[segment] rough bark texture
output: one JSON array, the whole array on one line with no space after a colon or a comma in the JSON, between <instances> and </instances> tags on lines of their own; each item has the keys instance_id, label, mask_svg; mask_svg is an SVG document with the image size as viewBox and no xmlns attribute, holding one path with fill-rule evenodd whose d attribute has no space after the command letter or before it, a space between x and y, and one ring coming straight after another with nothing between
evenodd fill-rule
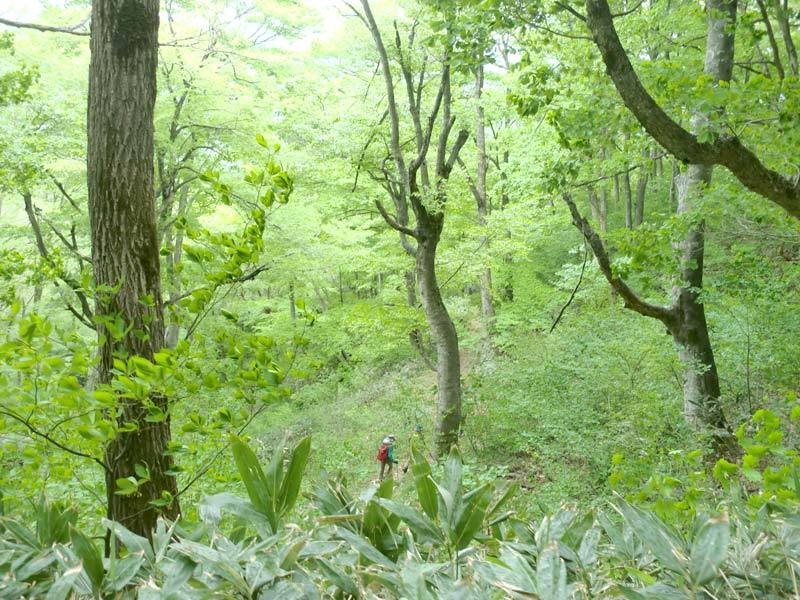
<instances>
[{"instance_id":1,"label":"rough bark texture","mask_svg":"<svg viewBox=\"0 0 800 600\"><path fill-rule=\"evenodd\" d=\"M800 182L769 169L736 137L720 137L712 142L701 143L696 136L679 125L658 105L639 80L617 34L607 0L586 0L587 23L607 69L623 101L641 124L661 145L684 163L725 166L745 187L780 206L795 218L800 218ZM731 4L735 14L735 0L724 3L713 3L727 13Z\"/></svg>"},{"instance_id":2,"label":"rough bark texture","mask_svg":"<svg viewBox=\"0 0 800 600\"><path fill-rule=\"evenodd\" d=\"M163 346L165 337L153 181L153 111L156 92L157 44L159 18L159 0L93 0L88 118L88 183L93 265L96 284L117 290L98 295L96 313L99 317L119 315L131 329L121 340L114 340L102 323L97 326L101 346L100 383L109 383L114 356L138 355L150 360ZM177 499L168 507L158 509L149 503L165 491L177 496L176 479L167 473L173 462L164 452L170 439L170 420L152 424L145 420L146 410L139 401L121 400L118 421L136 423L138 430L119 434L106 448L108 516L140 535L149 537L160 513L172 518L179 514ZM137 463L149 469L150 481L141 486L137 495L115 495L116 479L134 475ZM167 398L155 397L149 399L168 415Z\"/></svg>"}]
</instances>

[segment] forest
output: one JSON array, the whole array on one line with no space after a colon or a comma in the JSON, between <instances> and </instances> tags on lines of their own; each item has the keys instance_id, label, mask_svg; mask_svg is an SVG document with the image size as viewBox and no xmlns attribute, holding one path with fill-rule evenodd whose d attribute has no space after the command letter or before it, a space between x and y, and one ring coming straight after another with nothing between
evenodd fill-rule
<instances>
[{"instance_id":1,"label":"forest","mask_svg":"<svg viewBox=\"0 0 800 600\"><path fill-rule=\"evenodd\" d=\"M630 600L800 599L800 0L0 0L0 598L435 600L619 598Z\"/></svg>"}]
</instances>

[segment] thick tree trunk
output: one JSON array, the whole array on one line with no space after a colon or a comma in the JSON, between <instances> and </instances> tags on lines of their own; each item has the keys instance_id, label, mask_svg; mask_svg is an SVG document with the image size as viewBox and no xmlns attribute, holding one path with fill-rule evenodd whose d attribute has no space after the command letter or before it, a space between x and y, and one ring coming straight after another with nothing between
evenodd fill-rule
<instances>
[{"instance_id":1,"label":"thick tree trunk","mask_svg":"<svg viewBox=\"0 0 800 600\"><path fill-rule=\"evenodd\" d=\"M437 391L436 436L435 444L439 456L445 456L449 451L451 446L457 443L461 419L460 375L460 359L457 332L441 296L435 269L435 257L440 234L443 215L430 218L438 223L426 228L426 235L420 241L418 245L416 265L423 305L437 353Z\"/></svg>"},{"instance_id":2,"label":"thick tree trunk","mask_svg":"<svg viewBox=\"0 0 800 600\"><path fill-rule=\"evenodd\" d=\"M677 313L677 326L672 332L684 365L684 410L687 421L696 426L704 425L722 429L727 425L720 404L720 391L719 380L702 301L697 298L702 293L704 256L704 220L690 228L682 247L681 282L674 290L674 307ZM706 6L708 17L707 46L705 60L705 73L718 81L729 81L732 73L734 53L734 35L732 26L736 19L736 0L709 0ZM692 164L677 181L678 213L684 214L692 210L693 196L701 192L710 184L713 172L713 166ZM693 119L693 129L697 130L709 116L698 112Z\"/></svg>"},{"instance_id":3,"label":"thick tree trunk","mask_svg":"<svg viewBox=\"0 0 800 600\"><path fill-rule=\"evenodd\" d=\"M430 348L426 345L421 331L415 326L409 333L409 341L411 345L419 354L426 366L433 371L438 370L432 358L432 353ZM417 309L419 305L416 290L416 283L417 277L414 271L409 270L404 273L404 278L406 287L407 303L410 308Z\"/></svg>"},{"instance_id":4,"label":"thick tree trunk","mask_svg":"<svg viewBox=\"0 0 800 600\"><path fill-rule=\"evenodd\" d=\"M97 331L102 351L98 374L100 383L109 383L114 358L137 355L152 360L155 353L163 347L165 337L153 181L153 110L155 101L159 10L159 0L93 0L88 116L88 188L94 274L98 288L110 290L98 294L96 313L100 320ZM141 536L150 536L159 515L175 518L179 515L176 480L169 472L173 460L165 454L170 438L170 421L147 422L148 412L140 401L120 399L117 422L136 424L137 430L118 434L106 447L108 516ZM149 478L134 495L116 495L116 479L136 476L136 466L147 468ZM103 317L115 318L118 314L132 329L120 339L114 339L102 322ZM162 497L162 491L176 497L168 506L157 508L150 502ZM149 398L165 415L169 414L167 398L158 396Z\"/></svg>"},{"instance_id":5,"label":"thick tree trunk","mask_svg":"<svg viewBox=\"0 0 800 600\"><path fill-rule=\"evenodd\" d=\"M681 246L682 258L681 281L673 290L674 304L678 322L671 332L678 348L680 358L684 365L684 413L688 422L696 426L706 425L716 428L724 428L726 422L720 406L720 385L703 304L698 298L703 286L704 250L704 224L702 221L691 228ZM690 165L686 173L678 181L679 214L691 211L691 194L700 191L711 182L712 167L696 165Z\"/></svg>"}]
</instances>

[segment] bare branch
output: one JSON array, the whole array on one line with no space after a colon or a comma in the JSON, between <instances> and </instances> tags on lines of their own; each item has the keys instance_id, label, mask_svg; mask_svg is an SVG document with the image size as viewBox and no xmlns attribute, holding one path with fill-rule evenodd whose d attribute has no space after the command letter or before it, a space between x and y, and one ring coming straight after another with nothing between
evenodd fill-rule
<instances>
[{"instance_id":1,"label":"bare branch","mask_svg":"<svg viewBox=\"0 0 800 600\"><path fill-rule=\"evenodd\" d=\"M39 24L14 21L8 19L0 18L0 24L16 28L33 29L42 32L50 32L61 33L78 36L86 37L90 36L90 31L79 31L89 21L89 16L77 25L71 27L43 25Z\"/></svg>"},{"instance_id":2,"label":"bare branch","mask_svg":"<svg viewBox=\"0 0 800 600\"><path fill-rule=\"evenodd\" d=\"M376 199L375 204L382 217L388 225L400 233L416 238L416 232L410 228L401 224L392 216L388 212L380 200Z\"/></svg>"},{"instance_id":3,"label":"bare branch","mask_svg":"<svg viewBox=\"0 0 800 600\"><path fill-rule=\"evenodd\" d=\"M602 240L589 223L580 213L570 194L564 192L563 199L572 214L573 224L582 234L594 253L601 271L611 286L623 298L625 307L645 316L655 318L664 323L671 330L674 326L676 316L672 309L652 304L641 299L628 285L623 279L614 274L609 257Z\"/></svg>"}]
</instances>

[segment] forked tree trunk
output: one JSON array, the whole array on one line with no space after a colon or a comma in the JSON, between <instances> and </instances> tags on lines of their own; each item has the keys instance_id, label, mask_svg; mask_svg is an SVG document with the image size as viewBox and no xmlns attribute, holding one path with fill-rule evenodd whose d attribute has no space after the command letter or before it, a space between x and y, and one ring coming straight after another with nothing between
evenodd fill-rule
<instances>
[{"instance_id":1,"label":"forked tree trunk","mask_svg":"<svg viewBox=\"0 0 800 600\"><path fill-rule=\"evenodd\" d=\"M419 241L416 260L416 265L423 305L437 354L437 390L436 435L435 444L439 456L446 456L452 445L457 444L461 418L460 369L460 358L457 332L441 296L435 269L436 251L441 233L443 214L430 217L431 223L425 227L425 234Z\"/></svg>"},{"instance_id":2,"label":"forked tree trunk","mask_svg":"<svg viewBox=\"0 0 800 600\"><path fill-rule=\"evenodd\" d=\"M98 294L96 311L101 354L98 376L101 383L110 383L113 358L137 355L151 360L163 346L165 337L153 181L153 112L156 93L156 79L159 8L159 0L94 0L92 7L91 61L89 82L87 167L93 265L96 285L109 290ZM164 453L171 438L169 417L160 422L146 422L147 411L141 402L119 398L118 424L133 423L137 430L120 433L107 446L105 456L109 470L106 474L107 516L138 534L149 538L160 513L174 519L179 514L176 480L169 472L173 460ZM149 470L149 480L133 495L116 495L116 480L136 475L137 464ZM102 322L103 317L115 318L118 314L131 329L120 339L115 340ZM159 508L150 503L162 496L163 491L177 498L166 507ZM168 416L167 398L153 397L151 401Z\"/></svg>"}]
</instances>

